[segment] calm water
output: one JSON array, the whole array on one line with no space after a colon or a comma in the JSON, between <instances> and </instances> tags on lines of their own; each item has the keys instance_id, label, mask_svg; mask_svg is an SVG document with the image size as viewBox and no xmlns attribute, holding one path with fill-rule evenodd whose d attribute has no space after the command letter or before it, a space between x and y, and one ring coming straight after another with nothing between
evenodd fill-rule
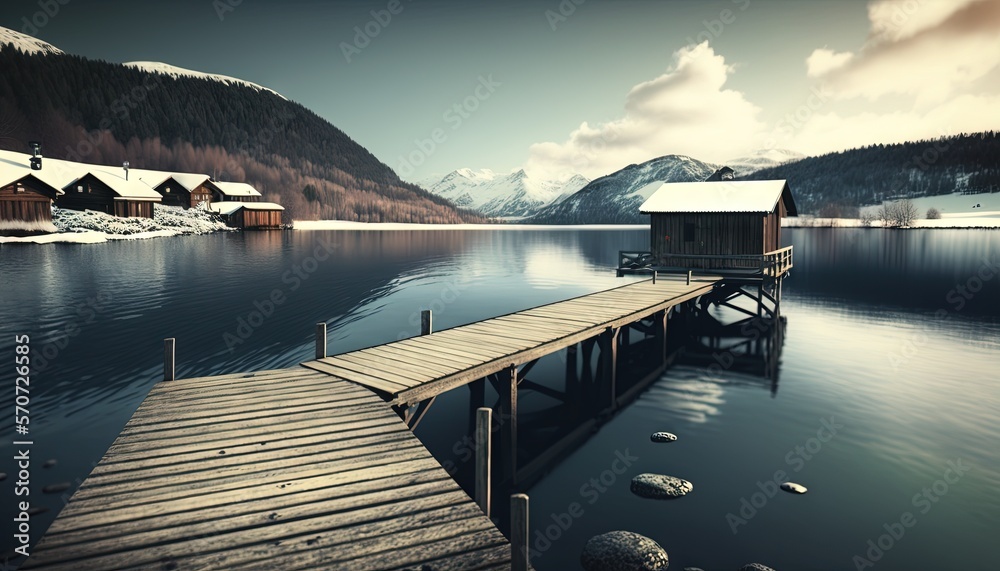
<instances>
[{"instance_id":1,"label":"calm water","mask_svg":"<svg viewBox=\"0 0 1000 571\"><path fill-rule=\"evenodd\" d=\"M688 366L673 367L638 399L530 489L536 569L576 569L580 550L591 535L625 528L652 537L669 551L673 567L734 568L754 560L782 569L854 569L874 544L874 569L996 568L995 534L1000 527L1000 462L997 452L1000 393L996 383L1000 346L1000 238L998 232L795 229L786 234L795 247L796 267L785 285L782 311L788 322L776 394L764 379ZM42 485L81 480L103 454L162 371L162 338L177 337L178 376L195 376L289 366L311 358L313 324L327 319L332 352L340 352L417 334L420 308L433 308L436 330L623 284L609 269L619 249L643 249L648 239L645 230L290 232L202 236L90 245L4 246L0 251L0 285L2 289L0 355L13 355L14 334L30 334L36 368L32 377L32 503L51 509L33 520L34 541L62 505L60 494L41 495ZM444 394L417 432L441 462L463 474L470 468L459 442L466 427L468 390ZM666 473L693 481L694 493L673 503L642 500L628 492L628 479L640 472ZM0 416L0 471L13 473L13 416ZM805 496L765 493L778 470L810 489ZM242 322L273 294L284 301L253 327ZM13 376L9 366L0 372L6 410L12 411ZM12 478L0 482L1 514L13 510ZM675 432L679 442L653 446L647 436L656 429ZM556 354L534 369L555 379L562 366ZM526 414L546 407L543 396L528 394L521 402ZM622 476L612 472L619 454L631 464ZM9 546L12 529L4 517L2 546ZM578 518L560 515L579 503ZM40 461L51 458L59 463L43 470Z\"/></svg>"}]
</instances>

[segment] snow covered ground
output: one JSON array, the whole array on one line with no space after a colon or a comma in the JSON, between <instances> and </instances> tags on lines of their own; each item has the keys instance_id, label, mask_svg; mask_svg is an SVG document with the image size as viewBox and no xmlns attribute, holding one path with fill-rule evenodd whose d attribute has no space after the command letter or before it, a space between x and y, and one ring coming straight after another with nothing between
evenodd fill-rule
<instances>
[{"instance_id":1,"label":"snow covered ground","mask_svg":"<svg viewBox=\"0 0 1000 571\"><path fill-rule=\"evenodd\" d=\"M215 215L202 206L187 210L178 207L157 205L154 208L154 218L122 218L92 211L77 211L53 207L53 223L58 232L21 237L0 236L0 243L99 243L111 240L140 239L187 234L202 234L221 231L234 231Z\"/></svg>"},{"instance_id":2,"label":"snow covered ground","mask_svg":"<svg viewBox=\"0 0 1000 571\"><path fill-rule=\"evenodd\" d=\"M1000 228L1000 192L994 193L964 195L959 193L910 199L917 210L917 218L910 227L915 228ZM853 227L862 226L861 221L856 219L833 219L803 216L795 218L785 218L781 224L786 227ZM880 206L874 205L860 208L862 214L868 213L876 216ZM927 211L932 208L937 209L941 215L940 219L926 220ZM876 220L871 226L880 226L880 222Z\"/></svg>"}]
</instances>

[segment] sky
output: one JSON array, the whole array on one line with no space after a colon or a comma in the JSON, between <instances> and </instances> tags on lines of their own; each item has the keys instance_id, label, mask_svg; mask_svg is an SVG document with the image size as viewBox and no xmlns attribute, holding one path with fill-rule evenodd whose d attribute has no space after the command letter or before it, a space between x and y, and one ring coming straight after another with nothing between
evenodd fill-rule
<instances>
[{"instance_id":1,"label":"sky","mask_svg":"<svg viewBox=\"0 0 1000 571\"><path fill-rule=\"evenodd\" d=\"M461 168L488 168L502 173L523 167L532 175L563 179L577 172L591 179L665 154L681 154L716 163L773 148L813 155L856 147L1000 128L1000 0L533 0L378 0L374 1L266 0L5 0L0 8L0 25L36 36L69 53L112 62L159 61L186 68L238 77L274 89L333 123L408 180L417 182Z\"/></svg>"}]
</instances>

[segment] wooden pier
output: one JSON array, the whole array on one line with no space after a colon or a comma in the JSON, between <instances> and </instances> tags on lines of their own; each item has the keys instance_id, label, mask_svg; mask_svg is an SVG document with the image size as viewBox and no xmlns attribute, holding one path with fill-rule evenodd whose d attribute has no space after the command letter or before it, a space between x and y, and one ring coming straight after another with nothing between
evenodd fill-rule
<instances>
[{"instance_id":1,"label":"wooden pier","mask_svg":"<svg viewBox=\"0 0 1000 571\"><path fill-rule=\"evenodd\" d=\"M534 390L555 397L583 394L595 413L614 411L666 368L667 325L672 309L713 291L719 277L653 279L433 333L427 318L425 335L326 358L325 323L319 327L318 359L288 369L189 379L173 379L174 346L171 339L165 350L165 380L157 384L33 551L23 568L48 570L315 569L469 569L527 568L527 559L513 558L510 544L476 503L463 491L411 432L439 394L467 384L481 402L487 381L501 394L497 413L504 421L500 436L498 472L509 487L525 482L517 462L517 391ZM632 332L656 342L654 370L645 382L620 388L616 379L620 350L627 354ZM538 358L568 349L566 387L562 393L526 378ZM515 522L518 536L526 534L525 522ZM527 498L517 495L511 499L526 507Z\"/></svg>"}]
</instances>

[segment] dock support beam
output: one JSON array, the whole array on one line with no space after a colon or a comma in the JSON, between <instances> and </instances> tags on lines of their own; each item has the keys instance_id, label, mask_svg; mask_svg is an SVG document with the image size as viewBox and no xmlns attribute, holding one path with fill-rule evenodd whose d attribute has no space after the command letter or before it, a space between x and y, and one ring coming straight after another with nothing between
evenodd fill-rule
<instances>
[{"instance_id":1,"label":"dock support beam","mask_svg":"<svg viewBox=\"0 0 1000 571\"><path fill-rule=\"evenodd\" d=\"M525 494L512 494L510 500L511 522L511 553L512 557L511 566L512 571L526 571L530 570L529 551L529 527L528 523L529 513L529 497Z\"/></svg>"},{"instance_id":2,"label":"dock support beam","mask_svg":"<svg viewBox=\"0 0 1000 571\"><path fill-rule=\"evenodd\" d=\"M599 381L609 400L608 405L611 410L617 409L617 367L619 338L621 329L609 327L599 337L599 342L601 354L601 373Z\"/></svg>"},{"instance_id":3,"label":"dock support beam","mask_svg":"<svg viewBox=\"0 0 1000 571\"><path fill-rule=\"evenodd\" d=\"M322 359L327 357L327 325L324 321L316 324L315 355L317 360Z\"/></svg>"},{"instance_id":4,"label":"dock support beam","mask_svg":"<svg viewBox=\"0 0 1000 571\"><path fill-rule=\"evenodd\" d=\"M500 393L501 407L499 421L500 425L506 425L501 434L501 460L503 464L503 478L512 484L516 483L517 469L517 401L518 373L516 365L511 365L505 371L498 374L500 378Z\"/></svg>"},{"instance_id":5,"label":"dock support beam","mask_svg":"<svg viewBox=\"0 0 1000 571\"><path fill-rule=\"evenodd\" d=\"M171 381L175 379L175 338L164 339L164 381Z\"/></svg>"},{"instance_id":6,"label":"dock support beam","mask_svg":"<svg viewBox=\"0 0 1000 571\"><path fill-rule=\"evenodd\" d=\"M475 498L476 502L487 517L491 515L491 482L492 426L492 409L485 407L477 408L475 435L476 465L475 482Z\"/></svg>"},{"instance_id":7,"label":"dock support beam","mask_svg":"<svg viewBox=\"0 0 1000 571\"><path fill-rule=\"evenodd\" d=\"M421 336L429 335L433 332L432 323L432 310L422 310L421 315Z\"/></svg>"}]
</instances>

